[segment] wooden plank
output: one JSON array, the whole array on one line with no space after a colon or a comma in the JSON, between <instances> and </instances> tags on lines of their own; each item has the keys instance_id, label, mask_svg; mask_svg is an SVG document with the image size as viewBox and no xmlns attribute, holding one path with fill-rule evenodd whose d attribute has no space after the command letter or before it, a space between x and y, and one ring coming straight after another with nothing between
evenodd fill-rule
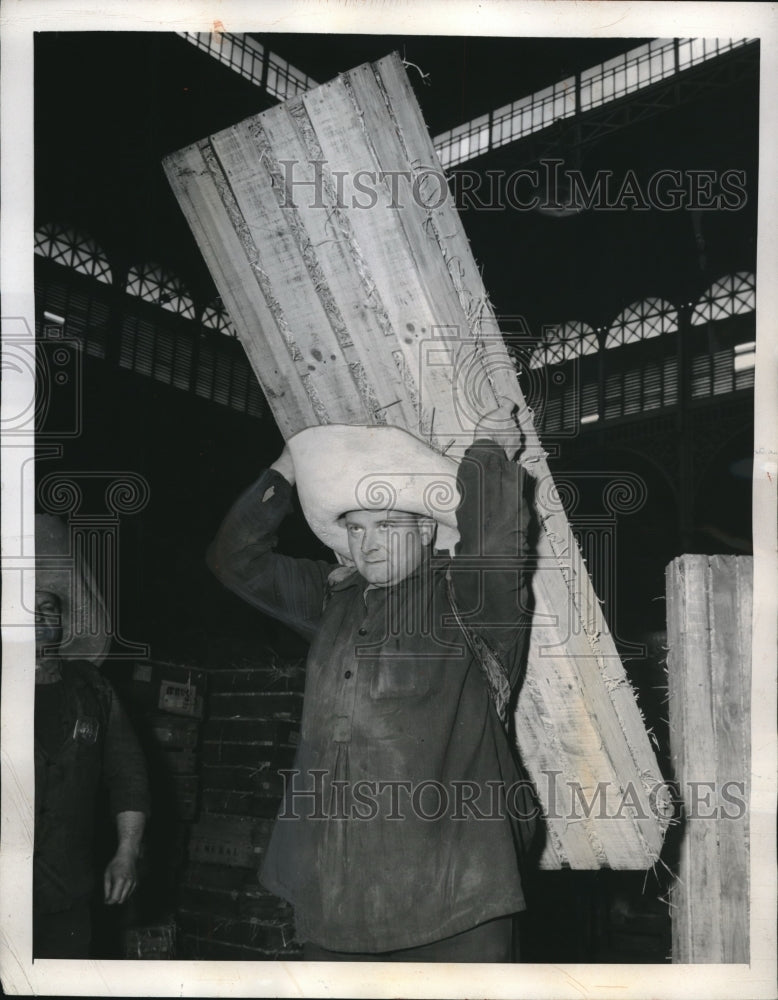
<instances>
[{"instance_id":1,"label":"wooden plank","mask_svg":"<svg viewBox=\"0 0 778 1000\"><path fill-rule=\"evenodd\" d=\"M418 255L414 255L401 221L406 212L394 209L391 186L377 181L374 188L378 201L369 209L338 212L338 226L351 232L353 250L358 256L360 272L367 269L378 307L386 318L382 335L372 338L369 331L360 331L358 340L366 357L386 357L391 375L392 394L397 398L410 395L409 384L404 382L390 352L400 350L406 374L415 385L420 385L421 374L418 346L421 337L441 323L439 300L432 297ZM322 155L342 173L343 201L348 206L358 196L355 187L357 176L377 177L384 168L375 150L374 134L381 131L379 109L373 106L375 95L365 94L362 101L364 107L355 107L351 95L355 87L342 78L324 91L320 88L306 95L304 101ZM414 414L410 427L442 450L444 445L430 427L431 414L443 381L443 398L450 398L450 382L446 368L441 366L424 373L430 401L425 413ZM408 427L408 422L400 420L402 412L398 406L386 412L386 421ZM360 124L344 135L344 123L354 116Z\"/></svg>"},{"instance_id":2,"label":"wooden plank","mask_svg":"<svg viewBox=\"0 0 778 1000\"><path fill-rule=\"evenodd\" d=\"M748 777L750 769L749 725L750 649L752 594L750 557L685 555L671 563L667 571L669 716L675 776L684 802L683 830L679 853L677 879L672 896L673 962L749 962L749 906Z\"/></svg>"},{"instance_id":3,"label":"wooden plank","mask_svg":"<svg viewBox=\"0 0 778 1000\"><path fill-rule=\"evenodd\" d=\"M720 868L718 856L717 823L707 818L710 810L707 804L707 782L713 783L715 779L711 771L717 756L716 730L713 720L713 693L711 683L711 666L712 662L711 581L708 560L701 562L701 575L688 571L684 578L686 614L685 656L687 675L687 702L684 708L686 734L696 752L688 757L686 781L698 783L691 787L701 790L698 803L690 802L689 819L690 833L694 838L693 849L690 853L687 884L690 898L695 907L693 934L711 953L720 954L722 927Z\"/></svg>"},{"instance_id":4,"label":"wooden plank","mask_svg":"<svg viewBox=\"0 0 778 1000\"><path fill-rule=\"evenodd\" d=\"M418 151L400 140L400 134L390 126L396 119L397 94L387 90L373 66L368 64L345 74L343 79L348 98L356 109L370 155L363 163L378 176L386 178L384 195L387 202L388 222L396 232L406 257L404 271L411 278L418 276L422 300L426 308L419 317L404 324L398 316L399 344L406 364L423 388L424 413L420 414L419 433L435 442L437 447L455 457L461 453L462 441L451 440L444 424L441 435L433 426L432 411L444 413L450 410L455 371L465 368L475 346L467 315L459 298L455 295L446 259L430 226L431 218L421 201L421 190L417 189L414 165L418 159ZM478 414L463 412L464 430L471 431L474 426L469 419ZM425 352L434 350L442 364L429 364L434 359ZM398 299L389 287L390 303ZM487 409L497 400L492 392ZM405 107L407 96L402 94L401 104ZM365 234L366 241L372 240L369 230Z\"/></svg>"},{"instance_id":5,"label":"wooden plank","mask_svg":"<svg viewBox=\"0 0 778 1000\"><path fill-rule=\"evenodd\" d=\"M658 858L665 824L653 813L650 792L662 780L638 707L558 497L536 432L452 198L424 202L417 196L444 175L397 55L355 69L333 81L197 144L208 170L192 170L190 150L169 156L165 167L228 308L284 436L321 422L392 423L411 431L457 460L470 442L476 421L503 396L516 400L526 445L522 461L536 481L541 528L533 583L535 610L526 680L518 699L517 724L520 752L547 808L548 843L541 862L543 867L646 867ZM605 805L588 815L569 815L573 782L588 799L607 788ZM626 793L637 807L636 816L621 807ZM563 806L558 817L550 807L553 795ZM370 207L364 208L365 178L369 179Z\"/></svg>"},{"instance_id":6,"label":"wooden plank","mask_svg":"<svg viewBox=\"0 0 778 1000\"><path fill-rule=\"evenodd\" d=\"M740 776L734 776L735 780L743 780L741 788L745 811L741 822L728 821L726 837L729 854L726 861L727 869L725 892L731 902L730 937L731 950L727 961L737 962L750 961L750 823L751 725L752 646L754 601L753 558L738 558L737 563L737 634L738 640L737 661L741 666L741 672L734 679L736 684L731 700L736 706L735 719L739 721L739 745L743 769Z\"/></svg>"},{"instance_id":7,"label":"wooden plank","mask_svg":"<svg viewBox=\"0 0 778 1000\"><path fill-rule=\"evenodd\" d=\"M677 663L682 663L685 649L686 593L684 584L685 566L681 560L675 560L666 567L666 583L667 633L668 717L670 721L670 737L673 778L681 789L680 776L685 774L687 765L686 753L687 741L675 735L679 730L683 733L685 726L684 707L690 702L686 671L678 667ZM672 954L675 961L681 961L677 956L691 954L691 924L685 917L687 906L684 898L687 891L686 884L678 880L673 886L671 905L672 929ZM689 871L690 842L688 837L682 834L678 844L677 872Z\"/></svg>"},{"instance_id":8,"label":"wooden plank","mask_svg":"<svg viewBox=\"0 0 778 1000\"><path fill-rule=\"evenodd\" d=\"M230 211L224 199L225 192L217 187L213 173L213 153L209 141L205 140L180 152L166 167L166 173L189 225L198 235L198 244L221 297L236 328L253 369L261 368L263 390L269 402L286 396L288 384L286 369L289 346L277 329L276 319L257 285L257 253L252 261L238 235L237 206ZM282 433L289 434L307 421L316 422L310 406L294 407L290 396L284 410L273 409Z\"/></svg>"},{"instance_id":9,"label":"wooden plank","mask_svg":"<svg viewBox=\"0 0 778 1000\"><path fill-rule=\"evenodd\" d=\"M458 394L475 398L478 394L474 381L480 366L470 366L471 350L479 354L488 373L486 381L495 398L502 396L515 400L520 406L520 423L525 436L525 459L544 462L545 455L536 433L531 414L525 404L517 385L514 366L504 349L500 330L461 221L451 199L441 200L434 190L436 179L445 177L408 78L396 56L388 56L374 64L377 78L391 108L389 123L404 154L425 206L423 223L426 235L437 244L439 258L445 263L448 285L466 318L466 324L456 334L465 341L463 354L458 358ZM464 432L473 429L479 414L468 409L456 414ZM482 412L489 412L488 398L481 398ZM463 432L460 448L469 443L469 437ZM540 478L543 474L542 467L535 472Z\"/></svg>"},{"instance_id":10,"label":"wooden plank","mask_svg":"<svg viewBox=\"0 0 778 1000\"><path fill-rule=\"evenodd\" d=\"M284 208L287 218L294 217L294 231L304 235L311 274L316 294L325 296L329 312L340 328L341 350L352 379L352 394L361 398L368 415L366 422L384 423L389 405L400 424L415 420L415 412L410 400L399 391L399 375L387 351L372 349L386 339L389 320L369 271L356 246L349 215L338 208L339 193L325 178L326 192L322 209L308 211L302 220L294 209ZM293 162L293 182L316 185L318 181L312 163L325 157L304 102L300 101L284 120L268 116L264 124L264 130L273 151ZM341 397L337 416L340 422L354 422L345 419L349 400ZM295 191L287 188L284 193L290 200ZM348 331L359 330L358 338Z\"/></svg>"},{"instance_id":11,"label":"wooden plank","mask_svg":"<svg viewBox=\"0 0 778 1000\"><path fill-rule=\"evenodd\" d=\"M247 230L255 247L272 248L261 253L261 266L273 291L275 313L291 331L296 348L295 367L299 378L290 380L290 384L304 387L321 420L338 411L343 399L357 404L351 415L353 420L369 420L370 410L363 405L342 355L341 346L313 281L290 220L290 211L279 206L278 173L268 161L270 153L263 129L255 128L252 133L236 128L212 138L214 149L229 181L232 194L241 213L247 221ZM325 377L318 376L323 368Z\"/></svg>"},{"instance_id":12,"label":"wooden plank","mask_svg":"<svg viewBox=\"0 0 778 1000\"><path fill-rule=\"evenodd\" d=\"M712 556L708 572L711 579L711 662L712 712L716 734L718 782L723 790L727 782L738 781L743 783L743 790L735 789L736 794L744 794L750 756L746 751L750 715L748 693L750 682L750 651L752 592L749 583L750 560L736 557ZM723 802L718 825L718 843L722 921L721 962L748 962L749 882L747 815L737 820L737 810Z\"/></svg>"}]
</instances>

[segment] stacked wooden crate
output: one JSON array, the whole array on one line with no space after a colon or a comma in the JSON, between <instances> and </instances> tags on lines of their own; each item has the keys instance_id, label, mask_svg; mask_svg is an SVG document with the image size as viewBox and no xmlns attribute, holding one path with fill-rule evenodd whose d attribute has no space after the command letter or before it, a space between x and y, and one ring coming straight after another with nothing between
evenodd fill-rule
<instances>
[{"instance_id":1,"label":"stacked wooden crate","mask_svg":"<svg viewBox=\"0 0 778 1000\"><path fill-rule=\"evenodd\" d=\"M539 532L533 590L535 612L526 677L519 696L516 727L520 751L546 809L547 840L541 864L549 868L644 868L657 860L666 823L655 793L662 780L638 707L549 472L543 450L437 157L399 58L395 55L357 68L324 85L167 157L165 168L284 437L318 424L391 424L406 428L438 451L458 460L471 440L478 419L504 397L515 401L525 444L522 461L534 479ZM606 807L572 816L577 786L588 801L604 791Z\"/></svg>"},{"instance_id":2,"label":"stacked wooden crate","mask_svg":"<svg viewBox=\"0 0 778 1000\"><path fill-rule=\"evenodd\" d=\"M151 797L151 817L146 829L138 892L121 915L106 914L106 928L114 922L120 929L124 958L172 958L176 956L175 900L180 873L185 863L189 835L199 807L199 749L207 685L205 671L185 664L160 660L141 660L130 665L109 661L104 668L130 717L146 758ZM113 932L103 929L109 937Z\"/></svg>"},{"instance_id":3,"label":"stacked wooden crate","mask_svg":"<svg viewBox=\"0 0 778 1000\"><path fill-rule=\"evenodd\" d=\"M199 790L197 749L200 741L206 684L205 673L177 663L143 661L135 664L128 678L121 686L125 698L133 707L147 741L147 752L151 753L152 777L156 802L156 814L162 807L167 821L177 825L190 823L196 818Z\"/></svg>"},{"instance_id":4,"label":"stacked wooden crate","mask_svg":"<svg viewBox=\"0 0 778 1000\"><path fill-rule=\"evenodd\" d=\"M202 746L202 808L190 836L187 863L182 876L177 913L182 953L187 958L264 960L299 956L290 907L260 887L258 873L284 786L278 770L292 767L299 733L304 675L301 663L284 663L269 652L262 662L245 661L209 671L209 694Z\"/></svg>"},{"instance_id":5,"label":"stacked wooden crate","mask_svg":"<svg viewBox=\"0 0 778 1000\"><path fill-rule=\"evenodd\" d=\"M125 932L123 944L124 950L123 957L127 959L146 960L162 960L173 959L177 957L177 928L174 920L170 919L165 922L138 927L131 928Z\"/></svg>"}]
</instances>

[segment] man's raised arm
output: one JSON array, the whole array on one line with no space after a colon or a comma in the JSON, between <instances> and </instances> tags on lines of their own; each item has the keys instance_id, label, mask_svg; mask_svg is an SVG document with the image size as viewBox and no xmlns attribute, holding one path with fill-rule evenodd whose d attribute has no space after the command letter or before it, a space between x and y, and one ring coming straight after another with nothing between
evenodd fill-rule
<instances>
[{"instance_id":1,"label":"man's raised arm","mask_svg":"<svg viewBox=\"0 0 778 1000\"><path fill-rule=\"evenodd\" d=\"M336 566L327 562L283 556L275 551L278 527L291 510L292 488L295 480L294 464L286 446L281 455L238 499L227 514L206 554L207 565L223 584L253 606L289 626L309 640L314 635L320 618L328 573Z\"/></svg>"},{"instance_id":2,"label":"man's raised arm","mask_svg":"<svg viewBox=\"0 0 778 1000\"><path fill-rule=\"evenodd\" d=\"M506 446L512 455L521 446L521 434L511 417L510 407L502 407L482 420L476 430L473 443L467 450L459 468L459 486L463 500L457 515L460 540L452 567L456 600L464 622L479 632L493 650L502 654L506 663L519 660L529 635L531 558L528 545L530 511L525 495L525 472L519 464L506 458Z\"/></svg>"}]
</instances>

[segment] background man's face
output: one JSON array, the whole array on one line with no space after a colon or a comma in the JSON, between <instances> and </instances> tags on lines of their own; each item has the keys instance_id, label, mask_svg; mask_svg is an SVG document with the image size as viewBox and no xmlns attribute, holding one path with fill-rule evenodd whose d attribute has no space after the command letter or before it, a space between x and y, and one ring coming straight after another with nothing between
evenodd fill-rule
<instances>
[{"instance_id":1,"label":"background man's face","mask_svg":"<svg viewBox=\"0 0 778 1000\"><path fill-rule=\"evenodd\" d=\"M380 511L356 510L347 513L344 518L350 553L359 572L368 582L380 587L390 586L401 581L411 574L420 564L425 546L430 544L434 530L433 522L408 512L386 510Z\"/></svg>"},{"instance_id":2,"label":"background man's face","mask_svg":"<svg viewBox=\"0 0 778 1000\"><path fill-rule=\"evenodd\" d=\"M61 603L57 595L48 591L36 590L35 621L36 654L40 654L45 646L59 645L62 638Z\"/></svg>"}]
</instances>

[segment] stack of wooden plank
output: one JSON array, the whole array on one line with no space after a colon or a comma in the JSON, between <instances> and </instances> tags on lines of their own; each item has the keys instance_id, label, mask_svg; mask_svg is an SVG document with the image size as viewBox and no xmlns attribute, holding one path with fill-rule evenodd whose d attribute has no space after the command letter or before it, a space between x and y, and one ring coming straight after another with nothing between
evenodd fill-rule
<instances>
[{"instance_id":1,"label":"stack of wooden plank","mask_svg":"<svg viewBox=\"0 0 778 1000\"><path fill-rule=\"evenodd\" d=\"M535 614L527 675L519 696L517 726L520 751L546 808L547 839L542 866L644 868L659 857L665 823L653 794L662 779L639 711L548 470L543 451L437 157L400 59L394 55L355 69L322 86L169 156L164 166L284 437L322 423L395 424L412 432L440 452L459 459L471 440L475 423L503 397L515 400L526 445L523 461L536 480L537 510L541 526L534 586Z\"/></svg>"}]
</instances>

